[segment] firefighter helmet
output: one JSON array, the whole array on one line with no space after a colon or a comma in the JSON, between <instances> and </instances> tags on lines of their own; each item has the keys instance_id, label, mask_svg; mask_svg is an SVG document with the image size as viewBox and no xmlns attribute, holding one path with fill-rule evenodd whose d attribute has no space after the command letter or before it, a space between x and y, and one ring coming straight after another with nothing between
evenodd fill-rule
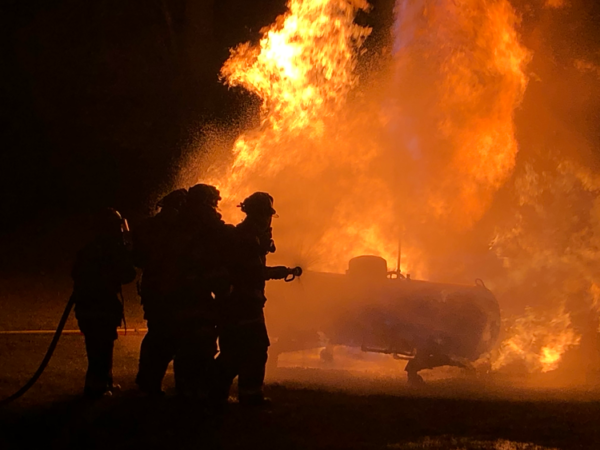
<instances>
[{"instance_id":1,"label":"firefighter helmet","mask_svg":"<svg viewBox=\"0 0 600 450\"><path fill-rule=\"evenodd\" d=\"M101 234L107 234L112 235L124 232L123 231L124 223L124 219L118 211L113 208L105 208L98 213L96 217L95 226L96 230Z\"/></svg>"},{"instance_id":2,"label":"firefighter helmet","mask_svg":"<svg viewBox=\"0 0 600 450\"><path fill-rule=\"evenodd\" d=\"M186 189L182 188L171 192L162 198L157 204L157 208L168 209L180 209L186 201L187 195L188 193Z\"/></svg>"},{"instance_id":3,"label":"firefighter helmet","mask_svg":"<svg viewBox=\"0 0 600 450\"><path fill-rule=\"evenodd\" d=\"M221 199L219 190L215 187L211 185L203 184L197 184L189 189L187 196L187 202L196 205L204 205L216 208L218 203Z\"/></svg>"},{"instance_id":4,"label":"firefighter helmet","mask_svg":"<svg viewBox=\"0 0 600 450\"><path fill-rule=\"evenodd\" d=\"M243 212L249 215L276 216L276 212L273 206L273 197L267 193L263 192L255 192L245 199L239 206Z\"/></svg>"}]
</instances>

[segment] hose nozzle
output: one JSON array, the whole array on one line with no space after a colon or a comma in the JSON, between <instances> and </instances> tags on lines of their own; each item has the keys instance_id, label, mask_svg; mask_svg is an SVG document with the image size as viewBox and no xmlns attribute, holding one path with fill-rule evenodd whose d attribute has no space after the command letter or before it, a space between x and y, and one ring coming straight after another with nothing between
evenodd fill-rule
<instances>
[{"instance_id":1,"label":"hose nozzle","mask_svg":"<svg viewBox=\"0 0 600 450\"><path fill-rule=\"evenodd\" d=\"M297 277L301 276L303 271L301 267L297 266L298 267L290 268L289 271L288 275L285 277L285 281L288 282L292 281Z\"/></svg>"}]
</instances>

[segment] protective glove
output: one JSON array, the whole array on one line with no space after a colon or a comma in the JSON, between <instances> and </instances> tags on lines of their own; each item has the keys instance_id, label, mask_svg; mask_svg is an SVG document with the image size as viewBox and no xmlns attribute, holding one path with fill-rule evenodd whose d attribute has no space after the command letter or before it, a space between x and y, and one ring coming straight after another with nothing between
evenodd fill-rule
<instances>
[{"instance_id":1,"label":"protective glove","mask_svg":"<svg viewBox=\"0 0 600 450\"><path fill-rule=\"evenodd\" d=\"M290 269L284 266L277 266L273 267L267 267L267 275L266 279L268 280L272 280L285 279L290 273Z\"/></svg>"},{"instance_id":2,"label":"protective glove","mask_svg":"<svg viewBox=\"0 0 600 450\"><path fill-rule=\"evenodd\" d=\"M288 268L288 274L285 278L285 281L288 282L292 281L297 277L302 275L302 271L301 267L298 266L294 268Z\"/></svg>"}]
</instances>

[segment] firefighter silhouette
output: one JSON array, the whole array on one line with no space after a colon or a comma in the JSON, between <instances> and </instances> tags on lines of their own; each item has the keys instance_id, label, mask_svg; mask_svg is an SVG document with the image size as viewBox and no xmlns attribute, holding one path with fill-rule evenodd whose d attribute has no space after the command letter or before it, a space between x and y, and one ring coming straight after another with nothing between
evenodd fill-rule
<instances>
[{"instance_id":1,"label":"firefighter silhouette","mask_svg":"<svg viewBox=\"0 0 600 450\"><path fill-rule=\"evenodd\" d=\"M123 305L119 298L122 285L133 281L136 275L130 252L124 242L124 233L126 229L126 223L117 211L109 208L100 213L95 221L96 231L94 239L78 252L72 271L72 276L74 283L73 294L75 302L75 314L80 329L84 336L88 362L84 392L87 397L98 397L111 394L118 386L113 384L112 367L114 342L117 338L117 329L123 318Z\"/></svg>"},{"instance_id":2,"label":"firefighter silhouette","mask_svg":"<svg viewBox=\"0 0 600 450\"><path fill-rule=\"evenodd\" d=\"M219 352L217 359L218 377L217 394L222 402L227 400L232 382L238 375L238 396L240 404L251 405L264 405L270 402L263 395L263 387L269 342L263 309L266 301L265 292L265 281L272 279L282 279L292 274L300 275L300 268L292 269L283 266L273 267L266 267L266 255L275 251L275 247L272 237L271 221L276 212L273 207L273 199L268 193L256 192L248 197L239 205L247 217L236 226L231 245L233 252L230 256L228 266L232 285L230 294L220 299Z\"/></svg>"},{"instance_id":3,"label":"firefighter silhouette","mask_svg":"<svg viewBox=\"0 0 600 450\"><path fill-rule=\"evenodd\" d=\"M147 322L148 331L142 341L140 352L139 369L136 382L141 390L150 395L163 395L162 382L169 364L174 359L175 347L169 331L169 322L164 316L170 311L170 296L176 290L177 276L169 258L169 247L177 230L177 220L187 198L187 189L180 189L170 193L158 202L159 213L145 220L133 233L133 255L135 265L143 270L139 291L144 312L144 318Z\"/></svg>"},{"instance_id":4,"label":"firefighter silhouette","mask_svg":"<svg viewBox=\"0 0 600 450\"><path fill-rule=\"evenodd\" d=\"M177 393L198 398L207 398L213 381L216 347L216 313L214 293L227 284L225 266L220 262L223 254L222 247L228 229L217 210L217 206L220 199L219 191L213 186L200 184L190 188L185 197L185 202L177 203L177 211L165 212L173 219L166 222L166 231L161 239L145 238L142 229L138 239L140 251L136 260L144 265L144 254L155 255L146 261L141 290L149 330L141 349L139 372L136 381L141 390L150 394L162 394L161 384L168 364L173 358ZM163 209L173 207L164 198ZM145 250L146 243L155 249Z\"/></svg>"}]
</instances>

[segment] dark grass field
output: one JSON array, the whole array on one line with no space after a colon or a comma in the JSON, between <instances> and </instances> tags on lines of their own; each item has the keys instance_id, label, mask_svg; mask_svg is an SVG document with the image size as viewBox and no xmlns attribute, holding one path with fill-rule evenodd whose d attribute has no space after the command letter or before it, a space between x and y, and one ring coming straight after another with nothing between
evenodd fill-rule
<instances>
[{"instance_id":1,"label":"dark grass field","mask_svg":"<svg viewBox=\"0 0 600 450\"><path fill-rule=\"evenodd\" d=\"M181 400L174 395L172 372L166 378L167 398L151 399L139 396L133 384L141 335L130 334L117 340L115 360L115 378L124 388L120 394L92 403L84 401L79 394L82 388L85 365L83 338L79 335L69 335L62 338L54 357L41 379L23 398L0 410L0 449L189 449L215 448L232 449L495 449L503 450L556 448L565 449L600 449L600 389L579 387L561 388L548 385L547 379L520 381L512 379L467 379L463 377L433 379L425 389L408 389L400 372L397 378L377 377L340 370L281 368L270 373L266 392L275 402L271 410L254 410L232 403L222 416L209 415L199 405ZM1 358L0 397L6 397L32 374L44 351L50 336L0 336Z\"/></svg>"},{"instance_id":2,"label":"dark grass field","mask_svg":"<svg viewBox=\"0 0 600 450\"><path fill-rule=\"evenodd\" d=\"M274 403L272 410L248 410L234 403L219 417L205 413L200 405L183 402L174 395L173 373L168 373L165 381L168 397L156 400L140 397L134 384L141 335L130 330L144 325L133 285L126 290L129 332L115 343L114 379L124 387L120 394L94 403L86 403L81 396L86 365L83 337L78 334L63 335L47 369L39 381L25 396L6 407L0 407L0 450L25 449L213 449L465 449L526 450L552 448L569 449L600 449L600 382L593 380L568 385L554 374L534 378L512 377L492 377L468 379L459 372L441 371L426 374L430 380L427 387L417 390L407 388L400 362L396 374L365 373L343 370L343 364L318 368L312 354L295 361L312 369L294 368L289 358L280 357L281 367L268 372L266 391ZM27 329L51 329L56 325L69 295L70 283L55 276L39 274L28 278L13 277L0 285L0 331ZM34 373L51 339L50 335L0 335L0 398L6 397L16 390ZM77 327L71 316L66 329Z\"/></svg>"}]
</instances>

